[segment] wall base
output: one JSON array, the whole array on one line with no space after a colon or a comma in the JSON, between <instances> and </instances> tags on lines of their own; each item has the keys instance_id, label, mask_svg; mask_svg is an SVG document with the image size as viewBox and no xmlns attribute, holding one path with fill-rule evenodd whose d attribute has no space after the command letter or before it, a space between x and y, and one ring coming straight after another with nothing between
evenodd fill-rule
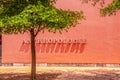
<instances>
[{"instance_id":1,"label":"wall base","mask_svg":"<svg viewBox=\"0 0 120 80\"><path fill-rule=\"evenodd\" d=\"M45 63L41 64L36 64L37 66L46 67L54 67L52 66L57 67L120 67L120 64L107 64L95 63L97 64L86 63L82 64L84 63L80 64L77 63L76 65L75 63L71 64L63 63L65 64L59 63L61 64L57 63L58 64L54 63L56 64L50 64ZM8 63L10 64L1 64L1 66L30 66L32 64L19 64L13 63L15 64L11 63Z\"/></svg>"}]
</instances>

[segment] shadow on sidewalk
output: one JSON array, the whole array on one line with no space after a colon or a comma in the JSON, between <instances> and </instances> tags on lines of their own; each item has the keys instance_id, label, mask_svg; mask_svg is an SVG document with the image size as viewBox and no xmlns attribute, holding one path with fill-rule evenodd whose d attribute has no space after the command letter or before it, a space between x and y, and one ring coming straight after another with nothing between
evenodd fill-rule
<instances>
[{"instance_id":1,"label":"shadow on sidewalk","mask_svg":"<svg viewBox=\"0 0 120 80\"><path fill-rule=\"evenodd\" d=\"M120 80L120 73L117 73L113 71L114 72L110 71L86 71L82 73L83 72L79 73L73 72L67 71L69 72L60 71L62 72L48 72L50 73L45 72L40 74L37 74L37 80ZM0 80L30 80L29 77L30 79L30 74L27 74L23 73L25 74L21 73L3 73L5 74L0 74ZM85 73L90 73L88 74L83 74Z\"/></svg>"},{"instance_id":2,"label":"shadow on sidewalk","mask_svg":"<svg viewBox=\"0 0 120 80\"><path fill-rule=\"evenodd\" d=\"M5 74L0 74L0 80L30 80L30 74L25 74L19 73L21 74L15 73L6 73L8 74L3 73ZM37 74L37 80L53 80L57 78L57 76L61 75L61 73L44 73L40 74Z\"/></svg>"}]
</instances>

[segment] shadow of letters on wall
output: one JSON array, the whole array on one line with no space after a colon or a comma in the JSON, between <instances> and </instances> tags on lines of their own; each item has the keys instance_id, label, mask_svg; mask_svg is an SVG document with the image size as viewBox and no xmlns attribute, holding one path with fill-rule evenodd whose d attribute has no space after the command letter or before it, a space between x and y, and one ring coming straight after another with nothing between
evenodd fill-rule
<instances>
[{"instance_id":1,"label":"shadow of letters on wall","mask_svg":"<svg viewBox=\"0 0 120 80\"><path fill-rule=\"evenodd\" d=\"M74 40L68 39L70 40L56 39L37 39L35 42L36 52L39 53L83 53L86 45L86 40L84 39ZM30 40L23 40L22 44L21 45L19 50L20 52L24 52L25 53L30 51L30 42L31 44Z\"/></svg>"}]
</instances>

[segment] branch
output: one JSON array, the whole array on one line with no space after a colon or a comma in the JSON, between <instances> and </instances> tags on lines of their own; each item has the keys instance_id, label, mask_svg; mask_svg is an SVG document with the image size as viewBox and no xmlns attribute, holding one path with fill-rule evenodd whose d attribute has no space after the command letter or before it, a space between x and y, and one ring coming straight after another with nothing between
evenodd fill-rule
<instances>
[{"instance_id":1,"label":"branch","mask_svg":"<svg viewBox=\"0 0 120 80\"><path fill-rule=\"evenodd\" d=\"M34 36L38 36L37 35L39 32L40 31L44 29L45 27L46 26L41 27L40 24L38 28L37 26L36 33L35 32Z\"/></svg>"}]
</instances>

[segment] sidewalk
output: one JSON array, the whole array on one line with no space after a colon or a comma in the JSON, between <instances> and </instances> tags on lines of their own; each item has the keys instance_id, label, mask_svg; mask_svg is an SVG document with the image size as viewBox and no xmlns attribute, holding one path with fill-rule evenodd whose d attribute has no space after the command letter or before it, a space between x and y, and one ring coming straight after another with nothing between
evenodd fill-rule
<instances>
[{"instance_id":1,"label":"sidewalk","mask_svg":"<svg viewBox=\"0 0 120 80\"><path fill-rule=\"evenodd\" d=\"M120 68L116 68L100 67L37 67L37 80L120 80ZM0 80L29 80L30 74L30 67L0 67Z\"/></svg>"}]
</instances>

